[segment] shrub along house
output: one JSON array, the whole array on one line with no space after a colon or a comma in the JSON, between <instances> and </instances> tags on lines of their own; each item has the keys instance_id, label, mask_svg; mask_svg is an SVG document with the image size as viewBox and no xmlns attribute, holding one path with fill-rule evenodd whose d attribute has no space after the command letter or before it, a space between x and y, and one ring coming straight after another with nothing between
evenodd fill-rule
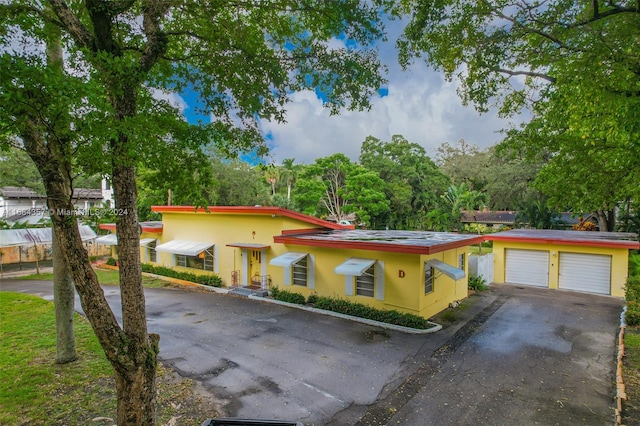
<instances>
[{"instance_id":1,"label":"shrub along house","mask_svg":"<svg viewBox=\"0 0 640 426\"><path fill-rule=\"evenodd\" d=\"M572 231L517 229L485 236L487 240L493 240L494 270L494 283L509 283L579 291L624 297L626 280L628 276L628 263L629 249L639 249L638 235L627 233Z\"/></svg>"},{"instance_id":2,"label":"shrub along house","mask_svg":"<svg viewBox=\"0 0 640 426\"><path fill-rule=\"evenodd\" d=\"M482 236L416 231L376 231L360 230L277 207L210 207L206 210L183 206L154 206L152 210L162 214L162 234L155 247L157 254L154 264L199 274L214 273L220 276L225 285L267 289L271 284L307 296L311 294L342 298L383 309L395 309L429 318L448 307L450 303L467 298L467 247L482 241Z\"/></svg>"}]
</instances>

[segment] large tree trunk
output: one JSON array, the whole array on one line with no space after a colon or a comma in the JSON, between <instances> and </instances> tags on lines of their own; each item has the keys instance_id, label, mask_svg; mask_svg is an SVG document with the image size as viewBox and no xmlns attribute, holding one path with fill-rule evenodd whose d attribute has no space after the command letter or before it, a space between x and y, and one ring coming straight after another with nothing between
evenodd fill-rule
<instances>
[{"instance_id":1,"label":"large tree trunk","mask_svg":"<svg viewBox=\"0 0 640 426\"><path fill-rule=\"evenodd\" d=\"M140 256L140 231L136 208L137 192L134 167L118 165L118 152L120 147L128 145L121 140L119 145L114 144L113 184L115 193L116 212L118 216L116 230L118 238L120 280L123 323L123 330L128 339L135 348L136 355L126 365L125 369L116 371L116 387L118 395L118 425L148 425L156 423L156 394L155 379L157 364L158 344L159 336L147 334L145 298L142 283Z\"/></svg>"},{"instance_id":2,"label":"large tree trunk","mask_svg":"<svg viewBox=\"0 0 640 426\"><path fill-rule=\"evenodd\" d=\"M121 268L120 278L121 286L123 328L122 330L109 306L82 242L71 196L71 164L64 155L65 148L58 145L62 140L46 141L34 118L21 135L27 151L38 168L43 180L51 214L54 238L71 273L84 311L108 359L115 370L118 395L118 422L119 426L132 425L156 425L155 380L159 336L147 334L144 297L141 281L138 226L135 205L136 193L133 166L114 167L113 181L117 192L116 207L120 213L117 230L119 239Z\"/></svg>"},{"instance_id":3,"label":"large tree trunk","mask_svg":"<svg viewBox=\"0 0 640 426\"><path fill-rule=\"evenodd\" d=\"M75 290L64 255L58 244L56 236L56 228L52 226L53 285L54 299L56 318L56 363L62 364L71 362L77 359L74 331L74 308ZM61 31L56 25L46 24L52 36L47 43L47 57L48 67L62 75L64 71L61 37ZM59 193L49 194L60 200L70 200L73 192L70 171L70 164L58 164ZM64 145L68 144L67 136L70 130L69 118L63 115L54 120L56 129L60 129L60 133L53 131L60 137L58 147L63 149L55 150L59 155L64 152ZM28 138L32 143L39 142L41 146L31 145L32 153L36 154L46 141L37 136L43 137L37 130L37 123L33 120L34 126L31 130ZM46 152L42 150L38 159L43 162L42 154ZM52 203L47 199L47 203L50 208ZM43 174L43 179L47 176Z\"/></svg>"},{"instance_id":4,"label":"large tree trunk","mask_svg":"<svg viewBox=\"0 0 640 426\"><path fill-rule=\"evenodd\" d=\"M142 25L148 41L136 66L131 66L130 57L125 56L113 31L116 16L132 7L134 2L88 1L84 3L92 27L85 27L79 17L71 13L65 2L51 0L50 4L62 26L85 53L100 77L100 82L104 84L107 100L113 108L114 131L109 150L112 162L112 181L115 194L116 230L118 239L122 312L122 329L118 325L90 264L88 254L82 245L75 217L53 217L53 224L57 227L59 243L68 262L85 312L109 360L115 369L118 398L118 425L156 425L155 380L159 336L147 334L145 302L141 274L135 169L135 147L128 137L127 123L137 115L137 95L153 65L167 49L167 41L159 21L173 3L158 1L141 4L143 19ZM56 182L43 174L47 191L56 192Z\"/></svg>"},{"instance_id":5,"label":"large tree trunk","mask_svg":"<svg viewBox=\"0 0 640 426\"><path fill-rule=\"evenodd\" d=\"M597 217L598 221L599 231L604 232L610 232L615 230L615 225L616 219L615 210L597 210Z\"/></svg>"},{"instance_id":6,"label":"large tree trunk","mask_svg":"<svg viewBox=\"0 0 640 426\"><path fill-rule=\"evenodd\" d=\"M63 364L75 361L77 357L74 332L74 309L75 289L65 260L54 235L52 243L53 277L53 287L56 318L56 363ZM56 232L54 227L51 232Z\"/></svg>"},{"instance_id":7,"label":"large tree trunk","mask_svg":"<svg viewBox=\"0 0 640 426\"><path fill-rule=\"evenodd\" d=\"M151 337L154 347L146 352L146 360L144 351L139 358L141 362L132 365L131 371L122 374L116 370L117 410L117 425L155 425L157 413L156 386L156 358L158 351L158 335L152 335Z\"/></svg>"}]
</instances>

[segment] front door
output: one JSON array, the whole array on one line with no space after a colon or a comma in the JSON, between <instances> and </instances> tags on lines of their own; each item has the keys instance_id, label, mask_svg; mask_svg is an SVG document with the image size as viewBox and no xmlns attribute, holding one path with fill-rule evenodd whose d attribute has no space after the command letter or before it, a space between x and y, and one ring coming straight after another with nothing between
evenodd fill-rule
<instances>
[{"instance_id":1,"label":"front door","mask_svg":"<svg viewBox=\"0 0 640 426\"><path fill-rule=\"evenodd\" d=\"M251 281L252 286L261 286L261 278L262 272L261 268L262 262L262 255L261 250L250 250L249 262L249 266Z\"/></svg>"},{"instance_id":2,"label":"front door","mask_svg":"<svg viewBox=\"0 0 640 426\"><path fill-rule=\"evenodd\" d=\"M263 282L267 272L267 268L266 249L258 250L245 248L241 248L241 257L240 284L243 286L255 285L256 286L264 287Z\"/></svg>"}]
</instances>

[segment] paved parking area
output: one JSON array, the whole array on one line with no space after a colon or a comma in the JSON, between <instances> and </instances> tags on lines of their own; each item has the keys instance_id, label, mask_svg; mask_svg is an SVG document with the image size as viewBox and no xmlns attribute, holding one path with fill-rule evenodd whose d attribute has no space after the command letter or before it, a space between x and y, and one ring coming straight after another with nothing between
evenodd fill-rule
<instances>
[{"instance_id":1,"label":"paved parking area","mask_svg":"<svg viewBox=\"0 0 640 426\"><path fill-rule=\"evenodd\" d=\"M388 424L435 425L454 424L511 425L518 424L535 425L613 425L616 336L622 304L620 299L552 290L502 285L492 288L504 302L470 337L448 356L442 357L437 372L416 395L412 397L388 420Z\"/></svg>"},{"instance_id":2,"label":"paved parking area","mask_svg":"<svg viewBox=\"0 0 640 426\"><path fill-rule=\"evenodd\" d=\"M432 335L410 335L272 304L224 295L169 289L149 289L145 291L150 332L160 333L160 358L184 375L198 380L221 401L225 416L299 420L309 424L412 424L607 424L611 417L616 330L623 301L613 298L550 290L501 285L471 297L461 310L456 311L457 321ZM51 282L0 281L0 290L28 292L51 298ZM107 297L118 317L120 306L118 287L104 287Z\"/></svg>"}]
</instances>

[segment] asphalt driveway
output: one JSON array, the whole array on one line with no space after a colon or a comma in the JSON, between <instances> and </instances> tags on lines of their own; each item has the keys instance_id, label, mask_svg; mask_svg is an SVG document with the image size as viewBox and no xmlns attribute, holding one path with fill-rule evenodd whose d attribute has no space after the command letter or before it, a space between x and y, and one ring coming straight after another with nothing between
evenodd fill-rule
<instances>
[{"instance_id":1,"label":"asphalt driveway","mask_svg":"<svg viewBox=\"0 0 640 426\"><path fill-rule=\"evenodd\" d=\"M471 297L456 313L456 321L433 335L410 335L272 304L232 296L172 289L146 289L149 331L161 334L160 358L183 375L200 381L220 402L225 416L299 420L308 424L396 424L419 425L446 424L610 424L612 419L615 336L623 302L613 298L552 290L501 285ZM51 299L51 282L0 281L0 290L27 292ZM107 297L118 317L120 308L118 287L104 287Z\"/></svg>"}]
</instances>

